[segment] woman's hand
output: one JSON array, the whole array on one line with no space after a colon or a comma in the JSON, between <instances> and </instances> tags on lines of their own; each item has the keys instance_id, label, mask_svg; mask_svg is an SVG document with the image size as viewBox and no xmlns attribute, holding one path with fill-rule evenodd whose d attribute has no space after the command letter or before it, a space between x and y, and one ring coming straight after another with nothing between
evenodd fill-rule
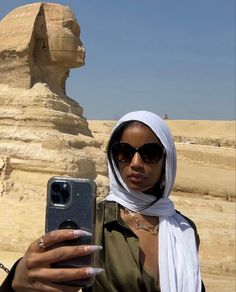
<instances>
[{"instance_id":1,"label":"woman's hand","mask_svg":"<svg viewBox=\"0 0 236 292\"><path fill-rule=\"evenodd\" d=\"M103 270L90 267L80 268L75 268L55 269L50 267L50 264L55 262L62 261L80 256L84 256L92 253L96 250L99 250L103 247L91 245L63 246L53 248L53 246L61 242L78 238L82 236L91 236L91 234L82 230L56 230L46 234L41 238L33 242L29 247L23 258L19 262L16 268L12 286L16 292L46 291L51 292L77 292L79 288L57 284L55 282L75 280L91 277L102 271Z\"/></svg>"}]
</instances>

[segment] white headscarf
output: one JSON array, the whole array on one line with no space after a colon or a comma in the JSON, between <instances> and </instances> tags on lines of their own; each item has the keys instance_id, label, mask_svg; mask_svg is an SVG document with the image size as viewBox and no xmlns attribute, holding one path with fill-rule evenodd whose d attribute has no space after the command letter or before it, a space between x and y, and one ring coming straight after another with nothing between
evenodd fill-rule
<instances>
[{"instance_id":1,"label":"white headscarf","mask_svg":"<svg viewBox=\"0 0 236 292\"><path fill-rule=\"evenodd\" d=\"M166 151L165 174L165 186L162 198L149 207L142 210L142 208L155 201L156 197L152 195L148 195L141 192L137 192L130 190L123 180L110 152L108 154L111 159L112 166L108 163L109 176L110 180L110 194L104 199L110 201L114 201L131 210L146 215L159 217L159 261L160 287L162 292L201 292L201 280L199 262L197 249L194 231L186 219L175 211L174 205L169 196L174 184L176 172L176 152L173 138L167 125L161 118L153 113L146 111L137 111L126 114L118 121L111 135L111 137L122 123L130 121L139 121L147 125L156 135L160 140Z\"/></svg>"}]
</instances>

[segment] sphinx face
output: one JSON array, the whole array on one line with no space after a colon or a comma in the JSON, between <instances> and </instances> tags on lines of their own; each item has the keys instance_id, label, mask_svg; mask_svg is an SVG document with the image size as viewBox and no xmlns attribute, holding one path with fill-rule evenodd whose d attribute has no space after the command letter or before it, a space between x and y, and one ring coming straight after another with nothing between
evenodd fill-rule
<instances>
[{"instance_id":1,"label":"sphinx face","mask_svg":"<svg viewBox=\"0 0 236 292\"><path fill-rule=\"evenodd\" d=\"M55 7L50 7L50 4L47 3L44 9L46 26L48 39L48 43L50 56L51 60L54 64L60 64L65 67L69 68L73 68L82 66L85 62L85 50L82 43L80 39L80 27L74 15L69 8L61 5L58 5L55 10Z\"/></svg>"}]
</instances>

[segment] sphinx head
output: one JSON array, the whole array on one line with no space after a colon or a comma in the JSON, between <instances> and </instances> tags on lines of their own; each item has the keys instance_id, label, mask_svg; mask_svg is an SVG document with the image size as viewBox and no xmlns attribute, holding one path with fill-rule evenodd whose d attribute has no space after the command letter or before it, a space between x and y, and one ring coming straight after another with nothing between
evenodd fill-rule
<instances>
[{"instance_id":1,"label":"sphinx head","mask_svg":"<svg viewBox=\"0 0 236 292\"><path fill-rule=\"evenodd\" d=\"M80 27L73 13L69 7L53 3L35 3L16 8L3 18L0 22L0 82L5 83L13 87L24 87L28 89L32 87L36 82L43 82L48 84L52 91L65 91L65 82L70 68L82 67L85 61L85 51L82 43L80 39Z\"/></svg>"}]
</instances>

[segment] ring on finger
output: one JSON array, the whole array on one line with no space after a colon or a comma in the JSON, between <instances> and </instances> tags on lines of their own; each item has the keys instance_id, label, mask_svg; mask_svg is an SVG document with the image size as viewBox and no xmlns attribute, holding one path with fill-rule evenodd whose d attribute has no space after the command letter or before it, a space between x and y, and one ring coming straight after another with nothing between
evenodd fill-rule
<instances>
[{"instance_id":1,"label":"ring on finger","mask_svg":"<svg viewBox=\"0 0 236 292\"><path fill-rule=\"evenodd\" d=\"M38 241L38 245L40 249L46 249L46 247L45 243L43 239L43 237L41 237Z\"/></svg>"}]
</instances>

